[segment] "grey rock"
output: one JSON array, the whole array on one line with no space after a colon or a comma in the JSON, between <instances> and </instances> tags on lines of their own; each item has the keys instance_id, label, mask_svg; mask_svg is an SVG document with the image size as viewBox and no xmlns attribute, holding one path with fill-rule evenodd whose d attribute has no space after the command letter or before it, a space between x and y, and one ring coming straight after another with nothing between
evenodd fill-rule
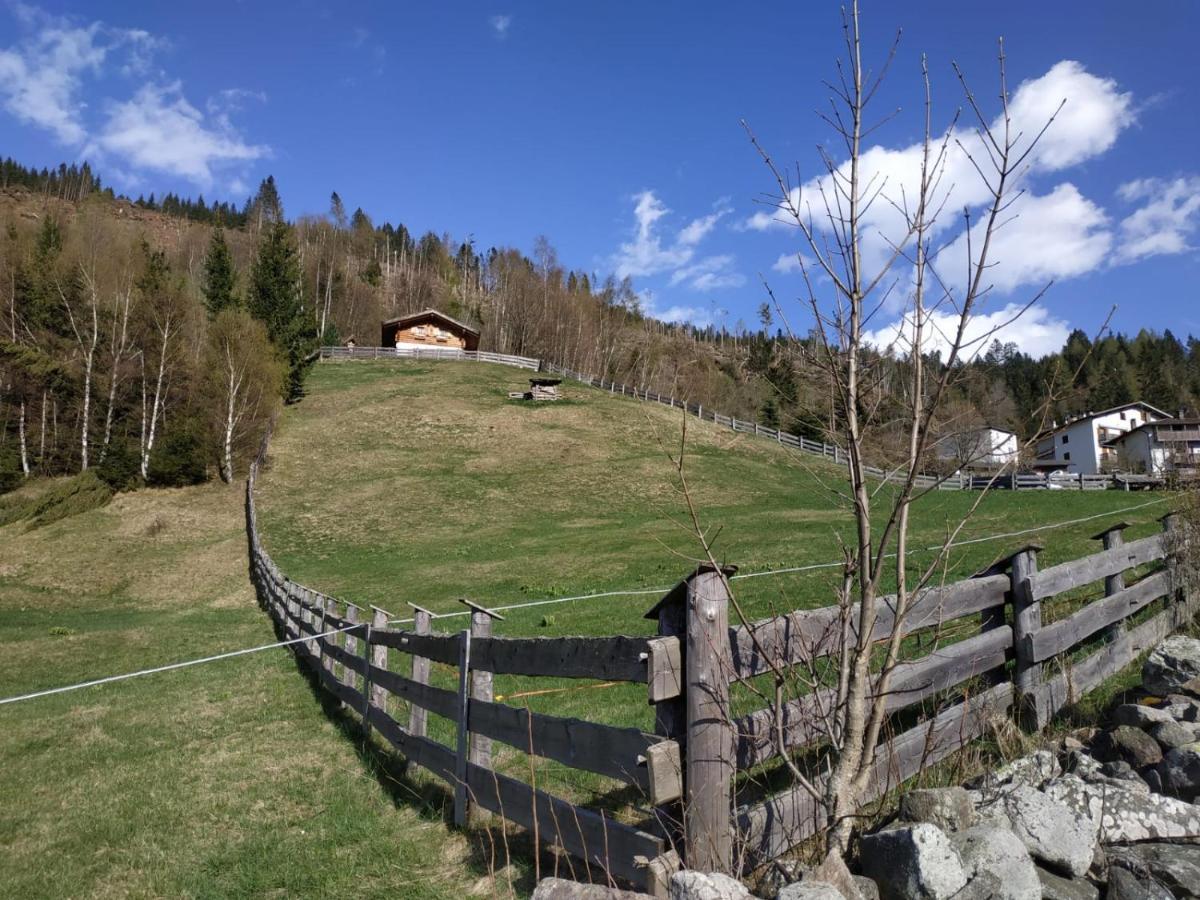
<instances>
[{"instance_id":1,"label":"grey rock","mask_svg":"<svg viewBox=\"0 0 1200 900\"><path fill-rule=\"evenodd\" d=\"M918 823L908 827L879 832L862 837L860 844L860 860L863 873L875 881L884 900L946 900L961 891L968 883L961 860L947 835L940 829L930 823Z\"/></svg>"},{"instance_id":2,"label":"grey rock","mask_svg":"<svg viewBox=\"0 0 1200 900\"><path fill-rule=\"evenodd\" d=\"M685 870L673 874L669 883L669 900L753 900L752 896L746 888L737 880L719 873L707 873L691 870Z\"/></svg>"},{"instance_id":3,"label":"grey rock","mask_svg":"<svg viewBox=\"0 0 1200 900\"><path fill-rule=\"evenodd\" d=\"M558 878L545 878L540 881L531 896L531 900L648 900L649 894L619 890L602 885L586 884Z\"/></svg>"},{"instance_id":4,"label":"grey rock","mask_svg":"<svg viewBox=\"0 0 1200 900\"><path fill-rule=\"evenodd\" d=\"M1149 733L1160 745L1164 751L1170 751L1196 741L1195 731L1181 723L1173 719L1158 723L1148 729Z\"/></svg>"},{"instance_id":5,"label":"grey rock","mask_svg":"<svg viewBox=\"0 0 1200 900\"><path fill-rule=\"evenodd\" d=\"M1128 871L1121 869L1114 869L1110 874L1106 895L1107 900L1175 900L1174 895L1166 888L1151 879L1139 879Z\"/></svg>"},{"instance_id":6,"label":"grey rock","mask_svg":"<svg viewBox=\"0 0 1200 900\"><path fill-rule=\"evenodd\" d=\"M999 768L995 773L993 783L998 784L1024 784L1037 788L1047 781L1062 774L1062 769L1055 754L1047 750L1040 750L1029 755L1017 759Z\"/></svg>"},{"instance_id":7,"label":"grey rock","mask_svg":"<svg viewBox=\"0 0 1200 900\"><path fill-rule=\"evenodd\" d=\"M1162 758L1162 751L1156 740L1137 727L1125 725L1121 725L1100 734L1093 743L1093 757L1102 762L1126 761L1135 769L1156 765Z\"/></svg>"},{"instance_id":8,"label":"grey rock","mask_svg":"<svg viewBox=\"0 0 1200 900\"><path fill-rule=\"evenodd\" d=\"M881 896L879 888L875 881L863 875L853 875L852 878L862 900L881 900Z\"/></svg>"},{"instance_id":9,"label":"grey rock","mask_svg":"<svg viewBox=\"0 0 1200 900\"><path fill-rule=\"evenodd\" d=\"M1200 641L1181 635L1173 635L1164 640L1152 650L1143 665L1142 675L1143 687L1148 691L1161 695L1177 692L1194 679L1200 676Z\"/></svg>"},{"instance_id":10,"label":"grey rock","mask_svg":"<svg viewBox=\"0 0 1200 900\"><path fill-rule=\"evenodd\" d=\"M1041 867L1037 867L1037 873L1041 886L1041 897L1045 900L1099 900L1100 893L1098 888L1086 879L1076 879L1066 878Z\"/></svg>"},{"instance_id":11,"label":"grey rock","mask_svg":"<svg viewBox=\"0 0 1200 900\"><path fill-rule=\"evenodd\" d=\"M1163 709L1175 721L1186 724L1193 724L1200 721L1200 702L1193 698L1180 695L1171 695L1173 699Z\"/></svg>"},{"instance_id":12,"label":"grey rock","mask_svg":"<svg viewBox=\"0 0 1200 900\"><path fill-rule=\"evenodd\" d=\"M1184 838L1200 836L1200 808L1176 799L1147 792L1139 792L1117 784L1091 784L1074 775L1065 775L1047 785L1045 792L1047 796L1072 810L1084 821L1089 821L1094 834L1103 844Z\"/></svg>"},{"instance_id":13,"label":"grey rock","mask_svg":"<svg viewBox=\"0 0 1200 900\"><path fill-rule=\"evenodd\" d=\"M951 841L957 850L968 878L973 882L982 874L993 875L999 886L996 900L1040 900L1042 891L1033 861L1024 844L1012 831L987 824L976 826L950 836Z\"/></svg>"},{"instance_id":14,"label":"grey rock","mask_svg":"<svg viewBox=\"0 0 1200 900\"><path fill-rule=\"evenodd\" d=\"M1190 743L1168 751L1158 768L1164 792L1189 802L1193 801L1200 792L1200 744Z\"/></svg>"},{"instance_id":15,"label":"grey rock","mask_svg":"<svg viewBox=\"0 0 1200 900\"><path fill-rule=\"evenodd\" d=\"M1125 783L1130 788L1136 790L1145 790L1148 786L1142 776L1127 762L1122 760L1114 762L1106 763L1101 766L1101 771L1104 777Z\"/></svg>"},{"instance_id":16,"label":"grey rock","mask_svg":"<svg viewBox=\"0 0 1200 900\"><path fill-rule=\"evenodd\" d=\"M1200 697L1200 677L1196 677L1181 685L1179 689L1181 692L1196 697Z\"/></svg>"},{"instance_id":17,"label":"grey rock","mask_svg":"<svg viewBox=\"0 0 1200 900\"><path fill-rule=\"evenodd\" d=\"M1121 848L1113 854L1113 865L1129 871L1139 878L1152 877L1165 886L1180 900L1197 900L1200 896L1200 846L1163 843L1142 843Z\"/></svg>"},{"instance_id":18,"label":"grey rock","mask_svg":"<svg viewBox=\"0 0 1200 900\"><path fill-rule=\"evenodd\" d=\"M1122 704L1115 709L1112 714L1112 719L1115 725L1131 726L1146 729L1155 724L1172 721L1172 716L1162 708L1141 704Z\"/></svg>"},{"instance_id":19,"label":"grey rock","mask_svg":"<svg viewBox=\"0 0 1200 900\"><path fill-rule=\"evenodd\" d=\"M802 880L822 882L831 885L847 900L863 900L854 876L850 872L843 857L837 853L830 851L819 864L805 874ZM878 895L877 888L874 894Z\"/></svg>"},{"instance_id":20,"label":"grey rock","mask_svg":"<svg viewBox=\"0 0 1200 900\"><path fill-rule=\"evenodd\" d=\"M995 875L985 872L973 879L958 893L954 895L953 900L995 900L1003 895L1003 886Z\"/></svg>"},{"instance_id":21,"label":"grey rock","mask_svg":"<svg viewBox=\"0 0 1200 900\"><path fill-rule=\"evenodd\" d=\"M1025 785L1003 795L990 809L981 809L981 816L994 824L1007 824L1033 857L1047 866L1073 876L1080 876L1086 873L1091 864L1096 844L1096 835L1090 819L1046 794Z\"/></svg>"},{"instance_id":22,"label":"grey rock","mask_svg":"<svg viewBox=\"0 0 1200 900\"><path fill-rule=\"evenodd\" d=\"M758 892L764 897L773 897L785 886L802 880L807 872L807 867L798 861L791 859L774 859L761 878L757 887Z\"/></svg>"},{"instance_id":23,"label":"grey rock","mask_svg":"<svg viewBox=\"0 0 1200 900\"><path fill-rule=\"evenodd\" d=\"M776 900L844 900L842 893L829 883L815 880L810 880L787 885L776 894Z\"/></svg>"},{"instance_id":24,"label":"grey rock","mask_svg":"<svg viewBox=\"0 0 1200 900\"><path fill-rule=\"evenodd\" d=\"M910 791L902 796L900 803L900 817L909 822L926 822L937 826L947 832L959 831L969 828L977 823L978 817L967 791L959 786L946 788L920 789Z\"/></svg>"},{"instance_id":25,"label":"grey rock","mask_svg":"<svg viewBox=\"0 0 1200 900\"><path fill-rule=\"evenodd\" d=\"M1165 792L1165 787L1160 770L1157 768L1146 771L1144 779L1150 791L1157 794L1161 794Z\"/></svg>"}]
</instances>

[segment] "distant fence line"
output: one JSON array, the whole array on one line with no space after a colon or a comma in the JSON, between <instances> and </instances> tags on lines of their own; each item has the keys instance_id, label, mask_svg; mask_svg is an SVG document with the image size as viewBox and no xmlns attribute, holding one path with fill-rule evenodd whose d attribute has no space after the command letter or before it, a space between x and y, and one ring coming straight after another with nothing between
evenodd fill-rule
<instances>
[{"instance_id":1,"label":"distant fence line","mask_svg":"<svg viewBox=\"0 0 1200 900\"><path fill-rule=\"evenodd\" d=\"M842 646L839 607L800 610L748 624L730 622L729 570L698 569L662 597L646 616L657 620L657 636L511 638L492 636L492 613L472 604L470 627L456 632L434 632L437 616L417 606L411 629L397 629L389 612L337 600L293 581L281 572L259 541L254 495L260 461L254 461L247 484L246 512L252 578L261 604L286 638L313 638L292 647L324 687L399 752L448 783L454 792L454 821L465 825L473 808L490 811L533 832L537 840L581 860L590 880L629 882L656 896L666 896L669 875L680 866L723 871L747 870L775 857L816 833L826 818L818 801L799 785L767 787L756 777L781 754L820 744L832 701L831 687L734 717L730 692L737 683L780 670L814 671ZM1039 571L1040 544L1025 545L975 577L918 591L900 625L904 633L933 638L924 657L905 660L894 672L888 695L890 734L879 746L868 803L979 737L997 717L1011 716L1032 731L1196 614L1199 598L1186 595L1179 573L1184 530L1177 514L1167 515L1160 534L1125 543L1122 522L1095 536L1104 549ZM654 712L654 733L538 713L496 702L492 687L494 674L643 683ZM632 824L493 769L491 741L631 786L654 811ZM426 733L428 712L454 723L455 746L440 744ZM882 598L873 640L886 640L895 628L894 598ZM456 669L456 691L430 684L431 661ZM1043 607L1055 599L1069 602L1069 616L1054 606L1044 620Z\"/></svg>"},{"instance_id":2,"label":"distant fence line","mask_svg":"<svg viewBox=\"0 0 1200 900\"><path fill-rule=\"evenodd\" d=\"M533 358L451 348L427 348L347 347L327 346L320 349L321 359L398 359L465 360L497 363L559 375L608 392L684 410L698 418L741 433L753 434L807 454L825 457L840 465L847 461L847 452L837 444L814 440L778 429L723 414L715 410L640 387L626 385L572 370L547 361ZM949 475L918 474L914 480L915 487L924 490L1103 490L1113 488L1128 490L1158 485L1158 479L1129 474L1025 473L990 475L959 472ZM888 469L867 465L862 468L867 476L894 483L902 483L907 476L903 469Z\"/></svg>"}]
</instances>

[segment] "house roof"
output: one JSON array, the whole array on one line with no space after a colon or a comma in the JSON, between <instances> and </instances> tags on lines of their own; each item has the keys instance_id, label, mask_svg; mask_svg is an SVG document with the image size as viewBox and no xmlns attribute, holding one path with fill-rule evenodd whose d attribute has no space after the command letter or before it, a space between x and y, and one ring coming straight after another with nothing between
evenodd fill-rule
<instances>
[{"instance_id":1,"label":"house roof","mask_svg":"<svg viewBox=\"0 0 1200 900\"><path fill-rule=\"evenodd\" d=\"M1099 411L1090 412L1067 419L1060 425L1040 431L1037 437L1041 437L1061 431L1075 424L1133 408L1137 408L1151 411L1162 419L1167 418L1169 414L1162 410L1144 401L1136 401L1119 405Z\"/></svg>"},{"instance_id":2,"label":"house roof","mask_svg":"<svg viewBox=\"0 0 1200 900\"><path fill-rule=\"evenodd\" d=\"M478 330L438 310L430 308L424 310L384 321L381 325L386 326L396 325L400 327L423 318L432 317L454 326L464 331L479 336Z\"/></svg>"},{"instance_id":3,"label":"house roof","mask_svg":"<svg viewBox=\"0 0 1200 900\"><path fill-rule=\"evenodd\" d=\"M1105 442L1103 446L1111 446L1115 445L1134 433L1150 428L1158 428L1164 426L1179 425L1192 426L1200 428L1200 418L1165 418L1142 424L1135 428L1123 433L1117 437Z\"/></svg>"}]
</instances>

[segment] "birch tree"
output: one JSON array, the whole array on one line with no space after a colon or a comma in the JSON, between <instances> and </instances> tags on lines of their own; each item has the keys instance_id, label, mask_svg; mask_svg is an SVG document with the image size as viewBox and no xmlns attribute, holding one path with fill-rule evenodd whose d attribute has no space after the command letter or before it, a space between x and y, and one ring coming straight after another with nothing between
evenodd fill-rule
<instances>
[{"instance_id":1,"label":"birch tree","mask_svg":"<svg viewBox=\"0 0 1200 900\"><path fill-rule=\"evenodd\" d=\"M221 477L227 484L235 478L235 456L246 448L256 446L267 421L280 404L287 375L287 366L270 341L265 327L242 309L227 309L218 314L210 326L203 366L211 429L215 439Z\"/></svg>"}]
</instances>

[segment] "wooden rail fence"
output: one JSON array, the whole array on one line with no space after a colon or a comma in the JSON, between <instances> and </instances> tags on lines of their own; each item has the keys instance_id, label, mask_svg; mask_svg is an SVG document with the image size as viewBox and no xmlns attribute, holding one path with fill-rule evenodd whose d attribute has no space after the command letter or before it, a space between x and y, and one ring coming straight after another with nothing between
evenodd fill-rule
<instances>
[{"instance_id":1,"label":"wooden rail fence","mask_svg":"<svg viewBox=\"0 0 1200 900\"><path fill-rule=\"evenodd\" d=\"M497 363L535 371L539 371L540 363L539 359L480 351L468 351L457 348L441 348L437 347L421 348L356 347L322 346L319 351L321 359L405 359L446 360L464 360Z\"/></svg>"},{"instance_id":2,"label":"wooden rail fence","mask_svg":"<svg viewBox=\"0 0 1200 900\"><path fill-rule=\"evenodd\" d=\"M384 609L365 610L295 583L280 571L260 542L254 500L258 460L247 481L246 508L251 574L261 603L287 639L307 638L292 647L324 687L400 753L447 782L454 789L454 820L464 825L475 810L486 810L533 831L541 841L584 862L593 880L626 882L663 897L670 874L680 866L738 872L765 862L817 833L826 819L820 801L798 784L777 785L780 752L803 761L824 746L836 696L830 686L741 714L732 714L738 683L786 671L812 672L842 648L841 611L835 607L810 608L750 623L730 622L729 571L701 567L664 596L645 616L657 622L657 636L517 638L492 635L493 612L471 603L470 627L450 634L433 630L438 616L416 605L412 628L395 628ZM926 655L904 661L894 670L888 693L889 730L877 753L868 803L981 736L997 717L1012 716L1032 731L1195 615L1200 599L1185 592L1179 561L1186 534L1176 513L1166 515L1161 533L1126 542L1121 522L1096 535L1103 549L1079 559L1040 569L1038 544L1024 545L974 577L920 591L897 624L894 598L883 598L871 640L886 640L896 627L920 639ZM533 712L497 702L491 690L493 674L645 683L655 722L653 732ZM654 810L634 823L570 801L492 768L492 741L634 787ZM429 712L455 723L454 747L428 736ZM457 690L430 684L430 662L457 669Z\"/></svg>"}]
</instances>

